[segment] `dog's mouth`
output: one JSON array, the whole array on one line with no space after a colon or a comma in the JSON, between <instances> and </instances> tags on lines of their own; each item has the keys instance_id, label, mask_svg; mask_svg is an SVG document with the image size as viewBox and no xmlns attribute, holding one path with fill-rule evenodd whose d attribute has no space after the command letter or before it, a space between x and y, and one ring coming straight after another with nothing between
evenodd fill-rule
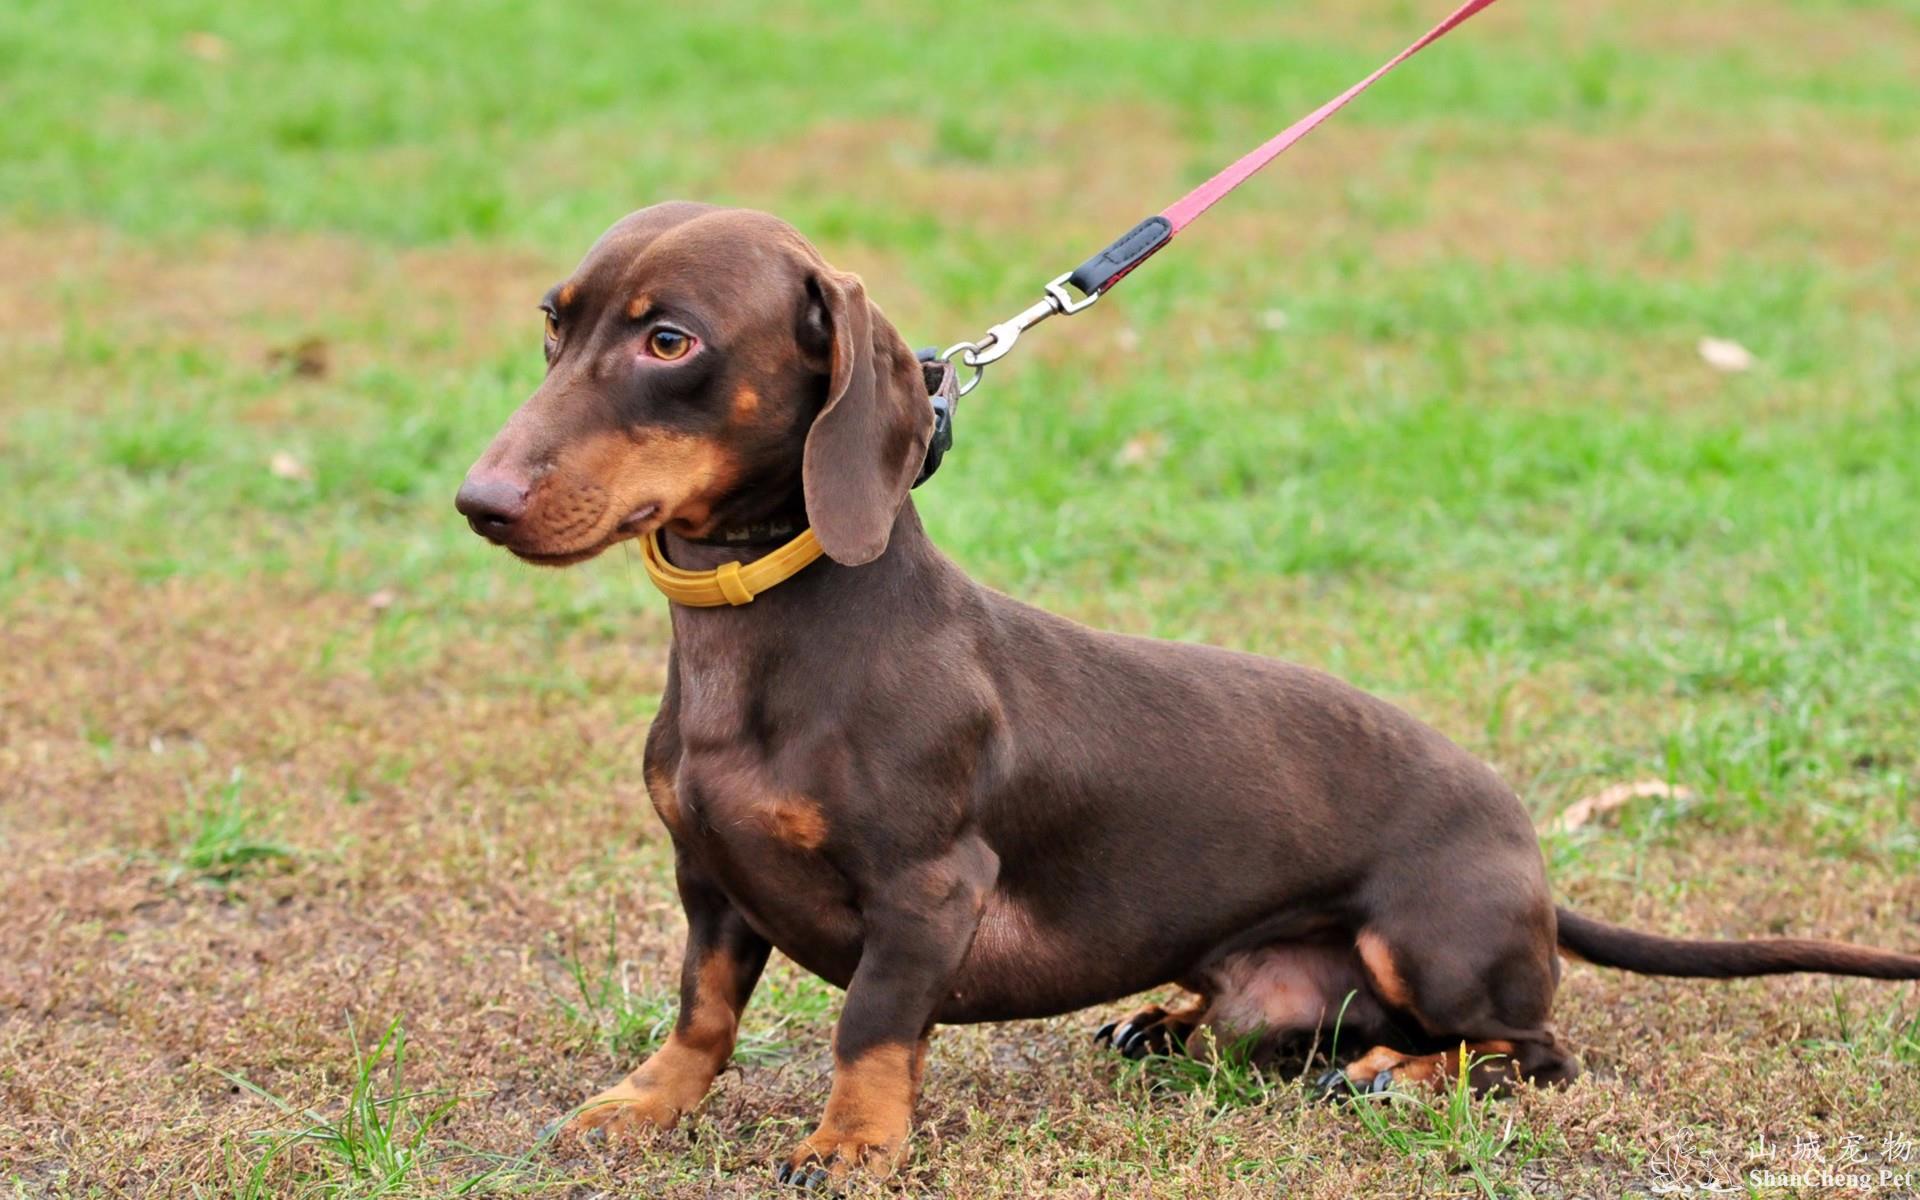
<instances>
[{"instance_id":1,"label":"dog's mouth","mask_svg":"<svg viewBox=\"0 0 1920 1200\"><path fill-rule=\"evenodd\" d=\"M559 551L545 551L508 545L510 552L523 561L539 566L564 567L588 561L619 542L646 535L663 523L659 520L661 505L653 501L638 508L617 523L612 530L593 544L573 550Z\"/></svg>"},{"instance_id":2,"label":"dog's mouth","mask_svg":"<svg viewBox=\"0 0 1920 1200\"><path fill-rule=\"evenodd\" d=\"M661 506L658 502L652 502L638 508L620 521L616 527L615 534L629 536L638 536L650 531L656 523L653 519L659 515Z\"/></svg>"}]
</instances>

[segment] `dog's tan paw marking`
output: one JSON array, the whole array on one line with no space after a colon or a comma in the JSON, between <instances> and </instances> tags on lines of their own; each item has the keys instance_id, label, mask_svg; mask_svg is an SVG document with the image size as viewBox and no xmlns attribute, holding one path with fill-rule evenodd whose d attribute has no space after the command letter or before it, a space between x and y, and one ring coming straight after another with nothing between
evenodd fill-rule
<instances>
[{"instance_id":1,"label":"dog's tan paw marking","mask_svg":"<svg viewBox=\"0 0 1920 1200\"><path fill-rule=\"evenodd\" d=\"M617 1085L589 1099L566 1121L565 1132L588 1138L635 1134L671 1127L680 1116L697 1106L707 1093L732 1044L729 1036L723 1044L697 1044L677 1031L647 1062Z\"/></svg>"},{"instance_id":2,"label":"dog's tan paw marking","mask_svg":"<svg viewBox=\"0 0 1920 1200\"><path fill-rule=\"evenodd\" d=\"M776 1177L782 1183L813 1187L839 1181L856 1169L878 1179L889 1175L904 1155L909 1141L912 1109L924 1066L927 1043L923 1037L914 1043L876 1045L850 1058L836 1057L833 1087L820 1126L777 1168Z\"/></svg>"},{"instance_id":3,"label":"dog's tan paw marking","mask_svg":"<svg viewBox=\"0 0 1920 1200\"><path fill-rule=\"evenodd\" d=\"M890 1174L900 1157L905 1141L904 1137L888 1142L868 1140L858 1135L831 1135L821 1132L808 1138L776 1170L776 1179L781 1183L804 1187L816 1187L841 1180L854 1170L860 1170L876 1178L883 1178Z\"/></svg>"},{"instance_id":4,"label":"dog's tan paw marking","mask_svg":"<svg viewBox=\"0 0 1920 1200\"><path fill-rule=\"evenodd\" d=\"M1426 1055L1413 1055L1384 1046L1375 1047L1342 1068L1337 1067L1319 1076L1314 1085L1324 1099L1337 1100L1356 1093L1378 1094L1398 1083L1424 1085L1443 1092L1460 1076L1463 1054L1467 1062L1473 1090L1477 1096L1510 1082L1515 1044L1497 1039L1473 1042L1463 1041L1457 1049Z\"/></svg>"},{"instance_id":5,"label":"dog's tan paw marking","mask_svg":"<svg viewBox=\"0 0 1920 1200\"><path fill-rule=\"evenodd\" d=\"M587 1100L565 1123L562 1133L585 1140L640 1136L672 1127L685 1110L663 1088L637 1085L628 1080Z\"/></svg>"}]
</instances>

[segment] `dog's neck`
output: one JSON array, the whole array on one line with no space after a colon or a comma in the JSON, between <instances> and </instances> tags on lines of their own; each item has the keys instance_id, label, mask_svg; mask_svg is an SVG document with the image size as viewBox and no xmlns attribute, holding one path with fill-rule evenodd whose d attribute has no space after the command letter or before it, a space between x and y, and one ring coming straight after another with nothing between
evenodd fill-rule
<instances>
[{"instance_id":1,"label":"dog's neck","mask_svg":"<svg viewBox=\"0 0 1920 1200\"><path fill-rule=\"evenodd\" d=\"M789 541L806 529L808 524L803 509L789 515L775 516L718 528L697 539L683 538L670 534L666 535L677 543L682 542L690 546L715 547L733 552L732 561L749 562Z\"/></svg>"},{"instance_id":2,"label":"dog's neck","mask_svg":"<svg viewBox=\"0 0 1920 1200\"><path fill-rule=\"evenodd\" d=\"M761 639L784 640L810 629L816 636L834 628L856 630L902 608L884 603L884 593L911 590L931 605L947 583L966 586L964 575L932 545L909 499L897 514L886 550L874 561L852 568L823 557L746 605L699 608L670 603L676 648L705 659L707 651L734 648ZM663 551L671 564L690 570L708 570L729 562L748 563L778 548L786 540L729 544L708 539L693 541L668 531L662 534Z\"/></svg>"},{"instance_id":3,"label":"dog's neck","mask_svg":"<svg viewBox=\"0 0 1920 1200\"><path fill-rule=\"evenodd\" d=\"M660 532L667 560L675 566L691 570L709 570L730 562L748 564L781 547L808 527L803 509L792 514L775 516L714 531L698 539L686 537L668 528ZM896 516L886 551L866 567L879 567L891 560L909 559L933 548L909 498ZM824 557L806 573L835 571L845 575L846 569ZM876 579L888 573L883 569L872 573Z\"/></svg>"},{"instance_id":4,"label":"dog's neck","mask_svg":"<svg viewBox=\"0 0 1920 1200\"><path fill-rule=\"evenodd\" d=\"M783 473L769 478L758 478L721 503L715 511L711 529L697 538L685 537L663 529L670 559L677 565L701 569L727 561L749 562L790 540L808 526L803 489L797 471L790 476ZM718 546L731 552L714 562L684 562L673 550L681 546Z\"/></svg>"}]
</instances>

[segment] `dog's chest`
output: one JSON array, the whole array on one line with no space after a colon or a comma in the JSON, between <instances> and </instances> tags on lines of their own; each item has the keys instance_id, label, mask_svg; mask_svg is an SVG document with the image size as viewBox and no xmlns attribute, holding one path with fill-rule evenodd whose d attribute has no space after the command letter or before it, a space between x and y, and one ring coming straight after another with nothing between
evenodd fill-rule
<instances>
[{"instance_id":1,"label":"dog's chest","mask_svg":"<svg viewBox=\"0 0 1920 1200\"><path fill-rule=\"evenodd\" d=\"M677 835L684 849L704 864L751 926L795 961L832 980L848 978L860 955L861 926L852 888L824 851L832 832L828 817L816 801L799 791L781 786L763 764L743 764L738 754L725 756L684 755L680 771L686 830Z\"/></svg>"},{"instance_id":2,"label":"dog's chest","mask_svg":"<svg viewBox=\"0 0 1920 1200\"><path fill-rule=\"evenodd\" d=\"M744 748L683 752L675 768L674 793L678 811L664 816L677 836L697 850L726 857L756 859L766 855L798 860L817 859L828 835L827 814L817 801L781 778L773 766Z\"/></svg>"},{"instance_id":3,"label":"dog's chest","mask_svg":"<svg viewBox=\"0 0 1920 1200\"><path fill-rule=\"evenodd\" d=\"M720 885L752 927L794 960L830 979L850 974L860 952L860 924L851 886L830 859L836 834L834 814L810 785L817 753L789 739L772 746L753 735L754 711L748 702L723 710L709 704L695 720L684 706L661 715L676 722L679 752L650 770L649 790L679 849Z\"/></svg>"}]
</instances>

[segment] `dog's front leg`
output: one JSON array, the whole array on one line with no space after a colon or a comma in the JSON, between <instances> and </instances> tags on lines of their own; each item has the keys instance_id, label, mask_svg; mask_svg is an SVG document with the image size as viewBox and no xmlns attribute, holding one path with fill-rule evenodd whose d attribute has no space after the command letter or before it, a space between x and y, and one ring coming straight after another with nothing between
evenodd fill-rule
<instances>
[{"instance_id":1,"label":"dog's front leg","mask_svg":"<svg viewBox=\"0 0 1920 1200\"><path fill-rule=\"evenodd\" d=\"M810 1185L861 1167L884 1177L904 1155L934 1016L970 946L997 873L998 857L983 843L971 837L939 856L861 882L864 945L834 1037L834 1076L830 1095L820 1126L779 1167L778 1179Z\"/></svg>"},{"instance_id":2,"label":"dog's front leg","mask_svg":"<svg viewBox=\"0 0 1920 1200\"><path fill-rule=\"evenodd\" d=\"M679 1013L674 1027L664 1044L624 1081L587 1101L569 1124L575 1133L604 1129L608 1134L632 1133L669 1126L702 1099L733 1052L740 1017L767 959L770 945L751 929L723 893L684 861L677 864L677 883L689 925L681 972Z\"/></svg>"}]
</instances>

